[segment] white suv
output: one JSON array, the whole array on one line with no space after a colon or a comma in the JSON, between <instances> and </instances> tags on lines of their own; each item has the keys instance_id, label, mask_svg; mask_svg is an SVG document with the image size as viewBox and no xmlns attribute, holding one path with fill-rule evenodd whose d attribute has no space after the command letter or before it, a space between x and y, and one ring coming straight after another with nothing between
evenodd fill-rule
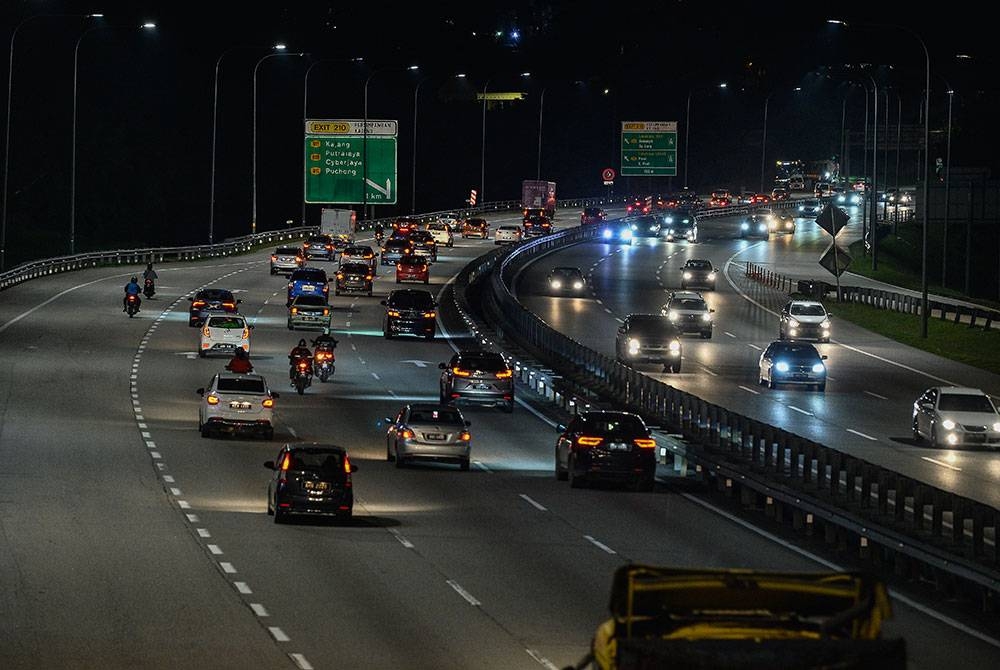
<instances>
[{"instance_id":1,"label":"white suv","mask_svg":"<svg viewBox=\"0 0 1000 670\"><path fill-rule=\"evenodd\" d=\"M690 291L675 291L670 294L668 301L661 310L661 315L668 317L669 321L682 333L698 333L702 339L711 339L714 326L714 320L712 316L715 310L709 308L701 293Z\"/></svg>"},{"instance_id":2,"label":"white suv","mask_svg":"<svg viewBox=\"0 0 1000 670\"><path fill-rule=\"evenodd\" d=\"M505 243L516 243L522 241L522 231L520 226L512 225L504 225L498 227L494 233L494 244L499 245Z\"/></svg>"},{"instance_id":3,"label":"white suv","mask_svg":"<svg viewBox=\"0 0 1000 670\"><path fill-rule=\"evenodd\" d=\"M432 234L431 235L436 244L451 247L454 245L454 236L448 224L442 221L426 223L425 229Z\"/></svg>"},{"instance_id":4,"label":"white suv","mask_svg":"<svg viewBox=\"0 0 1000 670\"><path fill-rule=\"evenodd\" d=\"M200 339L199 356L203 358L210 353L224 353L231 356L238 347L249 353L250 347L250 330L254 327L248 324L245 317L239 314L216 313L208 315L200 330Z\"/></svg>"},{"instance_id":5,"label":"white suv","mask_svg":"<svg viewBox=\"0 0 1000 670\"><path fill-rule=\"evenodd\" d=\"M199 429L202 437L210 437L213 432L255 432L269 440L274 438L273 415L274 400L279 397L279 393L269 389L264 378L258 374L239 374L226 372L215 375L207 388L199 388L196 392L203 397L199 410Z\"/></svg>"}]
</instances>

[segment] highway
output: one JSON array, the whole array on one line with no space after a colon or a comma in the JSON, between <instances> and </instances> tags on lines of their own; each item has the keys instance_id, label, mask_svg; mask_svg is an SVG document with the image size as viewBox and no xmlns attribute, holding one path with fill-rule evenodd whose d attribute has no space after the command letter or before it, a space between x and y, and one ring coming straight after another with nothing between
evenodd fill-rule
<instances>
[{"instance_id":1,"label":"highway","mask_svg":"<svg viewBox=\"0 0 1000 670\"><path fill-rule=\"evenodd\" d=\"M463 410L472 423L474 468L465 474L448 465L398 469L386 461L383 419L409 401L437 399L437 368L464 339L382 339L380 296L396 286L380 266L375 297L334 297L338 371L328 384L314 384L301 398L287 387L286 353L301 336L285 329L284 279L268 276L266 252L231 259L159 266L159 294L131 321L120 310L121 287L134 268L102 268L32 280L5 292L0 303L0 588L0 668L554 668L576 661L586 652L594 627L605 617L612 571L627 561L686 566L813 570L825 567L796 547L748 528L695 496L661 484L653 495L605 489L573 490L552 476L554 429L521 405L511 416L486 407ZM912 448L887 442L871 446L847 438L839 416L854 407L862 432L893 404L895 382L872 375L870 385L851 381L844 352L830 358L834 378L826 396L738 389L759 344L775 330L770 316L725 288L718 293L718 336L707 343L685 341L689 367L677 379L685 388L785 419L796 431L815 426L822 438L841 438L845 448L897 453L903 464ZM230 288L243 300L241 311L253 320L252 362L282 394L276 404L277 434L273 442L244 438L202 439L196 429L200 388L227 360L196 357L197 331L186 324L187 296L203 285ZM548 259L594 269L594 288L611 315L596 301L527 296L529 303L554 324L607 351L620 314L659 306L664 292L655 279L660 263L669 277L686 246L642 243L627 251L597 243L575 247ZM355 464L355 521L344 527L309 521L276 526L265 513L266 468L284 441L326 441L347 447ZM996 667L1000 647L899 600L887 633L906 637L912 667ZM438 291L467 261L492 248L492 241L459 240L432 268L432 289ZM741 242L698 245L725 260ZM886 395L885 405L856 406L863 389ZM537 287L541 264L525 273L522 288ZM812 418L787 409L786 401L816 414ZM838 339L857 337L845 324L836 331ZM909 424L885 429L906 436ZM558 223L576 223L570 211Z\"/></svg>"}]
</instances>

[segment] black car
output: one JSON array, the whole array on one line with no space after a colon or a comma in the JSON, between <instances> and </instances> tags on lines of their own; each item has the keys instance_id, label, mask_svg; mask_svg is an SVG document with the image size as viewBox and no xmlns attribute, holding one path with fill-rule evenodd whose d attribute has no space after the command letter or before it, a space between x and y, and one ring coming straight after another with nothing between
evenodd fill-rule
<instances>
[{"instance_id":1,"label":"black car","mask_svg":"<svg viewBox=\"0 0 1000 670\"><path fill-rule=\"evenodd\" d=\"M535 236L546 235L552 232L552 225L551 221L547 216L539 215L534 215L524 218L522 225L525 236Z\"/></svg>"},{"instance_id":2,"label":"black car","mask_svg":"<svg viewBox=\"0 0 1000 670\"><path fill-rule=\"evenodd\" d=\"M408 334L422 336L429 340L434 338L436 326L436 310L437 304L429 291L415 289L399 289L391 292L386 300L380 302L386 308L383 324L383 335L387 340L397 335Z\"/></svg>"},{"instance_id":3,"label":"black car","mask_svg":"<svg viewBox=\"0 0 1000 670\"><path fill-rule=\"evenodd\" d=\"M310 443L283 446L275 460L264 462L264 468L274 471L267 488L267 513L274 516L274 523L282 523L292 514L327 516L346 521L351 519L353 510L353 488L352 475L358 468L350 462L348 454L344 448L333 445Z\"/></svg>"},{"instance_id":4,"label":"black car","mask_svg":"<svg viewBox=\"0 0 1000 670\"><path fill-rule=\"evenodd\" d=\"M373 284L374 276L372 267L362 262L352 262L341 265L336 274L335 296L347 292L360 292L371 296L373 291Z\"/></svg>"},{"instance_id":5,"label":"black car","mask_svg":"<svg viewBox=\"0 0 1000 670\"><path fill-rule=\"evenodd\" d=\"M616 337L616 360L623 363L659 362L664 364L664 371L680 372L681 368L682 351L679 331L671 322L667 316L651 314L630 314L618 329Z\"/></svg>"},{"instance_id":6,"label":"black car","mask_svg":"<svg viewBox=\"0 0 1000 670\"><path fill-rule=\"evenodd\" d=\"M740 237L745 239L754 238L767 240L770 239L771 228L770 223L766 216L758 214L752 214L740 223Z\"/></svg>"},{"instance_id":7,"label":"black car","mask_svg":"<svg viewBox=\"0 0 1000 670\"><path fill-rule=\"evenodd\" d=\"M414 249L408 237L393 238L386 240L381 250L380 261L382 265L393 265L403 257L414 253Z\"/></svg>"},{"instance_id":8,"label":"black car","mask_svg":"<svg viewBox=\"0 0 1000 670\"><path fill-rule=\"evenodd\" d=\"M575 295L582 295L586 289L586 280L580 268L567 266L554 267L548 274L547 281L550 291Z\"/></svg>"},{"instance_id":9,"label":"black car","mask_svg":"<svg viewBox=\"0 0 1000 670\"><path fill-rule=\"evenodd\" d=\"M632 413L615 411L591 411L576 415L567 426L558 426L561 433L555 448L555 471L557 479L570 481L571 487L578 488L598 479L630 483L639 491L653 491L657 459L655 442L652 438L649 430L640 417Z\"/></svg>"},{"instance_id":10,"label":"black car","mask_svg":"<svg viewBox=\"0 0 1000 670\"><path fill-rule=\"evenodd\" d=\"M811 386L822 393L826 389L827 370L824 361L828 356L821 355L812 344L777 340L770 343L761 355L759 361L759 384L774 389L780 384Z\"/></svg>"},{"instance_id":11,"label":"black car","mask_svg":"<svg viewBox=\"0 0 1000 670\"><path fill-rule=\"evenodd\" d=\"M689 259L685 263L681 270L681 280L680 284L682 289L686 289L690 287L699 287L714 290L716 287L717 272L710 260L701 259Z\"/></svg>"},{"instance_id":12,"label":"black car","mask_svg":"<svg viewBox=\"0 0 1000 670\"><path fill-rule=\"evenodd\" d=\"M501 354L494 352L478 351L461 351L453 356L449 363L440 363L439 368L443 371L440 376L440 403L467 402L501 407L506 413L512 413L514 404L514 386L513 371Z\"/></svg>"},{"instance_id":13,"label":"black car","mask_svg":"<svg viewBox=\"0 0 1000 670\"><path fill-rule=\"evenodd\" d=\"M663 229L666 240L671 242L682 239L692 243L697 242L698 234L698 230L697 217L690 209L678 208L664 215L663 220Z\"/></svg>"},{"instance_id":14,"label":"black car","mask_svg":"<svg viewBox=\"0 0 1000 670\"><path fill-rule=\"evenodd\" d=\"M581 214L581 225L596 224L606 220L607 215L604 209L599 207L586 207Z\"/></svg>"},{"instance_id":15,"label":"black car","mask_svg":"<svg viewBox=\"0 0 1000 670\"><path fill-rule=\"evenodd\" d=\"M654 215L647 215L629 219L629 224L633 232L633 237L643 237L658 238L661 233L661 222L659 217Z\"/></svg>"},{"instance_id":16,"label":"black car","mask_svg":"<svg viewBox=\"0 0 1000 670\"><path fill-rule=\"evenodd\" d=\"M303 249L307 259L317 258L332 261L335 257L335 251L334 240L331 235L322 234L309 237L303 244Z\"/></svg>"},{"instance_id":17,"label":"black car","mask_svg":"<svg viewBox=\"0 0 1000 670\"><path fill-rule=\"evenodd\" d=\"M238 306L242 301L235 298L232 292L224 289L211 288L199 290L194 296L187 297L191 304L189 308L189 327L197 327L202 325L209 311L222 311L230 313L238 313Z\"/></svg>"}]
</instances>

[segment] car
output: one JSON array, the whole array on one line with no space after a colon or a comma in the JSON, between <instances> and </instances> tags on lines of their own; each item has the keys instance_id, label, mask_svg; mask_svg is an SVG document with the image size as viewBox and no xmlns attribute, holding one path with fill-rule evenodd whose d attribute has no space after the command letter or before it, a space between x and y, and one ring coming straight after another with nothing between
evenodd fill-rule
<instances>
[{"instance_id":1,"label":"car","mask_svg":"<svg viewBox=\"0 0 1000 670\"><path fill-rule=\"evenodd\" d=\"M389 238L383 245L380 256L382 265L393 265L405 256L413 255L414 250L409 240L405 238Z\"/></svg>"},{"instance_id":2,"label":"car","mask_svg":"<svg viewBox=\"0 0 1000 670\"><path fill-rule=\"evenodd\" d=\"M773 189L771 195L771 200L776 202L786 200L789 198L789 193L787 189L778 187Z\"/></svg>"},{"instance_id":3,"label":"car","mask_svg":"<svg viewBox=\"0 0 1000 670\"><path fill-rule=\"evenodd\" d=\"M678 209L669 214L664 217L665 228L664 232L666 240L672 242L682 238L691 244L697 242L698 232L697 218L691 210L678 208Z\"/></svg>"},{"instance_id":4,"label":"car","mask_svg":"<svg viewBox=\"0 0 1000 670\"><path fill-rule=\"evenodd\" d=\"M769 220L758 213L753 213L741 222L740 227L740 237L744 239L755 238L768 240L770 237L771 229Z\"/></svg>"},{"instance_id":5,"label":"car","mask_svg":"<svg viewBox=\"0 0 1000 670\"><path fill-rule=\"evenodd\" d=\"M779 340L805 340L810 339L822 342L829 342L831 331L830 315L821 302L809 300L791 300L784 306L779 316Z\"/></svg>"},{"instance_id":6,"label":"car","mask_svg":"<svg viewBox=\"0 0 1000 670\"><path fill-rule=\"evenodd\" d=\"M328 329L331 324L331 309L324 296L316 295L300 295L293 299L292 304L288 307L287 326L289 330L300 329Z\"/></svg>"},{"instance_id":7,"label":"car","mask_svg":"<svg viewBox=\"0 0 1000 670\"><path fill-rule=\"evenodd\" d=\"M757 205L764 204L770 204L771 200L771 196L767 194L761 193L755 193L752 197L751 204Z\"/></svg>"},{"instance_id":8,"label":"car","mask_svg":"<svg viewBox=\"0 0 1000 670\"><path fill-rule=\"evenodd\" d=\"M440 363L438 367L442 370L439 381L441 403L452 403L465 402L498 406L506 413L512 413L514 405L514 386L513 371L500 353L476 350L462 350L455 354L448 363Z\"/></svg>"},{"instance_id":9,"label":"car","mask_svg":"<svg viewBox=\"0 0 1000 670\"><path fill-rule=\"evenodd\" d=\"M710 290L715 290L717 276L717 272L710 260L702 259L688 259L681 269L682 276L680 284L682 289L686 289L692 286L706 288Z\"/></svg>"},{"instance_id":10,"label":"car","mask_svg":"<svg viewBox=\"0 0 1000 670\"><path fill-rule=\"evenodd\" d=\"M561 266L553 268L549 273L547 279L547 283L550 290L562 293L582 294L586 288L586 280L581 270L576 267Z\"/></svg>"},{"instance_id":11,"label":"car","mask_svg":"<svg viewBox=\"0 0 1000 670\"><path fill-rule=\"evenodd\" d=\"M262 375L253 373L236 373L223 372L215 374L208 386L195 390L203 398L199 407L198 427L202 438L209 438L215 433L223 432L240 433L256 433L269 440L274 437L273 414L274 402L279 396L279 392L271 391Z\"/></svg>"},{"instance_id":12,"label":"car","mask_svg":"<svg viewBox=\"0 0 1000 670\"><path fill-rule=\"evenodd\" d=\"M616 360L622 363L656 362L663 363L665 371L677 373L681 371L682 351L679 329L665 315L655 314L628 314L616 333Z\"/></svg>"},{"instance_id":13,"label":"car","mask_svg":"<svg viewBox=\"0 0 1000 670\"><path fill-rule=\"evenodd\" d=\"M324 297L328 296L329 288L327 274L323 269L307 267L295 271L290 275L287 287L286 307L291 305L293 299L299 295L318 295Z\"/></svg>"},{"instance_id":14,"label":"car","mask_svg":"<svg viewBox=\"0 0 1000 670\"><path fill-rule=\"evenodd\" d=\"M794 176L789 179L788 185L789 191L801 191L805 190L805 185L804 178L800 176Z\"/></svg>"},{"instance_id":15,"label":"car","mask_svg":"<svg viewBox=\"0 0 1000 670\"><path fill-rule=\"evenodd\" d=\"M335 295L339 296L343 293L365 293L370 297L373 293L373 285L374 275L373 268L366 263L360 262L341 263L335 277Z\"/></svg>"},{"instance_id":16,"label":"car","mask_svg":"<svg viewBox=\"0 0 1000 670\"><path fill-rule=\"evenodd\" d=\"M950 386L928 388L915 402L913 408L912 430L914 439L919 442L926 439L933 448L942 447L981 445L1000 448L1000 415L995 404L989 396L979 389Z\"/></svg>"},{"instance_id":17,"label":"car","mask_svg":"<svg viewBox=\"0 0 1000 670\"><path fill-rule=\"evenodd\" d=\"M187 298L191 303L189 307L189 327L200 327L210 313L226 312L234 314L238 312L238 306L243 300L236 299L230 290L216 288L200 289L194 295Z\"/></svg>"},{"instance_id":18,"label":"car","mask_svg":"<svg viewBox=\"0 0 1000 670\"><path fill-rule=\"evenodd\" d=\"M303 249L307 260L320 259L331 261L335 260L336 249L334 245L333 237L325 234L310 236L303 244Z\"/></svg>"},{"instance_id":19,"label":"car","mask_svg":"<svg viewBox=\"0 0 1000 670\"><path fill-rule=\"evenodd\" d=\"M551 219L543 215L534 215L529 217L522 222L523 231L525 236L534 236L547 235L553 231Z\"/></svg>"},{"instance_id":20,"label":"car","mask_svg":"<svg viewBox=\"0 0 1000 670\"><path fill-rule=\"evenodd\" d=\"M864 203L864 192L853 190L848 191L845 189L837 193L834 198L835 203L839 205L854 206L860 205Z\"/></svg>"},{"instance_id":21,"label":"car","mask_svg":"<svg viewBox=\"0 0 1000 670\"><path fill-rule=\"evenodd\" d=\"M620 411L587 411L575 415L567 424L556 427L561 432L555 444L555 476L560 481L569 480L571 487L578 488L588 485L595 480L607 480L629 484L639 491L649 492L654 489L657 460L656 442L641 417L632 413Z\"/></svg>"},{"instance_id":22,"label":"car","mask_svg":"<svg viewBox=\"0 0 1000 670\"><path fill-rule=\"evenodd\" d=\"M352 245L345 246L341 252L340 263L341 267L346 264L359 262L365 264L370 267L374 275L374 270L377 265L375 252L370 245Z\"/></svg>"},{"instance_id":23,"label":"car","mask_svg":"<svg viewBox=\"0 0 1000 670\"><path fill-rule=\"evenodd\" d=\"M626 205L626 216L639 216L649 214L652 208L652 201L651 197L646 198L641 197L635 199Z\"/></svg>"},{"instance_id":24,"label":"car","mask_svg":"<svg viewBox=\"0 0 1000 670\"><path fill-rule=\"evenodd\" d=\"M469 218L463 224L461 233L463 239L474 237L481 239L488 239L489 235L489 224L485 219L479 218Z\"/></svg>"},{"instance_id":25,"label":"car","mask_svg":"<svg viewBox=\"0 0 1000 670\"><path fill-rule=\"evenodd\" d=\"M305 257L301 247L283 246L275 249L270 258L270 275L283 274L289 274L305 265Z\"/></svg>"},{"instance_id":26,"label":"car","mask_svg":"<svg viewBox=\"0 0 1000 670\"><path fill-rule=\"evenodd\" d=\"M454 237L451 228L445 223L438 221L425 224L425 230L430 233L438 247L442 246L453 247L454 243Z\"/></svg>"},{"instance_id":27,"label":"car","mask_svg":"<svg viewBox=\"0 0 1000 670\"><path fill-rule=\"evenodd\" d=\"M460 233L462 229L463 221L461 217L456 213L446 213L438 216L437 221L447 226L452 233Z\"/></svg>"},{"instance_id":28,"label":"car","mask_svg":"<svg viewBox=\"0 0 1000 670\"><path fill-rule=\"evenodd\" d=\"M737 201L739 205L750 205L754 204L754 200L756 196L755 192L745 191L739 195Z\"/></svg>"},{"instance_id":29,"label":"car","mask_svg":"<svg viewBox=\"0 0 1000 670\"><path fill-rule=\"evenodd\" d=\"M282 445L274 461L265 461L264 467L272 471L267 488L267 514L273 516L276 525L285 522L290 515L301 515L329 517L341 522L349 521L352 517L354 500L352 474L358 471L358 467L351 462L347 450L338 445L315 443L298 443Z\"/></svg>"},{"instance_id":30,"label":"car","mask_svg":"<svg viewBox=\"0 0 1000 670\"><path fill-rule=\"evenodd\" d=\"M338 251L354 243L354 237L352 233L336 233L331 235L334 248Z\"/></svg>"},{"instance_id":31,"label":"car","mask_svg":"<svg viewBox=\"0 0 1000 670\"><path fill-rule=\"evenodd\" d=\"M494 232L494 244L497 245L508 243L519 243L522 239L522 230L520 226L512 225L500 225Z\"/></svg>"},{"instance_id":32,"label":"car","mask_svg":"<svg viewBox=\"0 0 1000 670\"><path fill-rule=\"evenodd\" d=\"M711 192L711 196L709 201L708 206L713 208L718 207L726 207L732 205L732 196L729 190L725 189L718 189Z\"/></svg>"},{"instance_id":33,"label":"car","mask_svg":"<svg viewBox=\"0 0 1000 670\"><path fill-rule=\"evenodd\" d=\"M423 256L432 262L436 262L438 254L437 249L437 244L430 232L422 230L418 230L410 233L410 241L413 251L413 255Z\"/></svg>"},{"instance_id":34,"label":"car","mask_svg":"<svg viewBox=\"0 0 1000 670\"><path fill-rule=\"evenodd\" d=\"M428 340L434 339L436 327L436 312L437 304L431 294L427 290L405 289L398 289L390 292L386 300L380 302L386 308L383 320L383 334L386 339L405 334L421 336Z\"/></svg>"},{"instance_id":35,"label":"car","mask_svg":"<svg viewBox=\"0 0 1000 670\"><path fill-rule=\"evenodd\" d=\"M798 211L801 216L817 216L823 211L824 205L818 198L808 198L803 200L802 200L798 207Z\"/></svg>"},{"instance_id":36,"label":"car","mask_svg":"<svg viewBox=\"0 0 1000 670\"><path fill-rule=\"evenodd\" d=\"M601 223L603 221L607 219L607 213L603 208L597 207L586 207L581 214L581 225L588 225Z\"/></svg>"},{"instance_id":37,"label":"car","mask_svg":"<svg viewBox=\"0 0 1000 670\"><path fill-rule=\"evenodd\" d=\"M644 215L646 216L633 217L628 220L633 233L633 237L643 237L658 238L661 233L661 218L656 215Z\"/></svg>"},{"instance_id":38,"label":"car","mask_svg":"<svg viewBox=\"0 0 1000 670\"><path fill-rule=\"evenodd\" d=\"M472 423L466 420L458 408L448 404L417 403L405 405L395 417L386 417L386 461L395 462L397 468L402 468L416 460L444 461L457 463L463 472L470 469L471 435L468 429Z\"/></svg>"},{"instance_id":39,"label":"car","mask_svg":"<svg viewBox=\"0 0 1000 670\"><path fill-rule=\"evenodd\" d=\"M394 232L401 233L407 233L421 229L420 228L420 222L418 219L411 217L398 217L391 223L391 227Z\"/></svg>"},{"instance_id":40,"label":"car","mask_svg":"<svg viewBox=\"0 0 1000 670\"><path fill-rule=\"evenodd\" d=\"M712 315L715 310L710 308L700 293L689 291L676 291L668 294L668 300L661 310L661 315L667 317L680 333L698 333L702 339L708 339L712 337L714 323Z\"/></svg>"},{"instance_id":41,"label":"car","mask_svg":"<svg viewBox=\"0 0 1000 670\"><path fill-rule=\"evenodd\" d=\"M794 217L790 214L784 211L772 212L767 219L770 232L777 234L787 234L794 235L796 231L796 222Z\"/></svg>"},{"instance_id":42,"label":"car","mask_svg":"<svg viewBox=\"0 0 1000 670\"><path fill-rule=\"evenodd\" d=\"M824 355L820 355L814 345L808 343L777 340L772 342L765 348L760 357L758 383L775 389L780 384L810 386L821 392L825 391L827 375L826 365L822 362L828 358Z\"/></svg>"},{"instance_id":43,"label":"car","mask_svg":"<svg viewBox=\"0 0 1000 670\"><path fill-rule=\"evenodd\" d=\"M403 257L396 263L395 270L395 282L398 284L404 281L416 281L425 284L429 284L429 266L428 259L423 256L412 255Z\"/></svg>"},{"instance_id":44,"label":"car","mask_svg":"<svg viewBox=\"0 0 1000 670\"><path fill-rule=\"evenodd\" d=\"M200 329L199 356L203 358L209 354L224 353L231 356L235 353L236 349L242 349L248 353L250 349L250 330L254 327L248 324L245 317L239 314L215 313L208 315Z\"/></svg>"},{"instance_id":45,"label":"car","mask_svg":"<svg viewBox=\"0 0 1000 670\"><path fill-rule=\"evenodd\" d=\"M628 219L616 219L603 222L600 228L599 240L609 243L620 243L632 245L634 234Z\"/></svg>"},{"instance_id":46,"label":"car","mask_svg":"<svg viewBox=\"0 0 1000 670\"><path fill-rule=\"evenodd\" d=\"M814 188L814 194L816 198L825 199L833 198L833 186L828 182L817 182Z\"/></svg>"}]
</instances>

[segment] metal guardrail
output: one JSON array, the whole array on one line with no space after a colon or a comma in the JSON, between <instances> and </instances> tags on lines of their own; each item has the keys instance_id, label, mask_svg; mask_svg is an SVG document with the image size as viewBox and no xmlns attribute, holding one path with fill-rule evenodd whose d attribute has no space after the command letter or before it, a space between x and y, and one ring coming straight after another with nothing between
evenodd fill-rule
<instances>
[{"instance_id":1,"label":"metal guardrail","mask_svg":"<svg viewBox=\"0 0 1000 670\"><path fill-rule=\"evenodd\" d=\"M941 588L972 597L988 609L1000 593L1000 559L995 542L1000 513L992 507L933 486L709 402L654 379L585 346L550 327L516 300L509 289L516 272L537 256L560 247L594 239L600 226L585 226L494 251L473 262L460 273L455 293L456 306L467 320L476 311L465 292L479 292L477 306L497 336L508 338L554 371L545 381L570 412L588 402L604 399L635 412L685 439L673 448L676 457L690 463L721 490L751 506L765 500L765 509L776 517L789 516L793 526L811 533L815 524L821 525L828 541L855 550L858 555L895 570L898 574L933 582Z\"/></svg>"},{"instance_id":2,"label":"metal guardrail","mask_svg":"<svg viewBox=\"0 0 1000 670\"><path fill-rule=\"evenodd\" d=\"M317 227L298 227L281 230L267 231L251 235L228 239L217 244L173 247L157 247L134 249L123 249L91 252L26 262L0 274L0 292L23 282L53 274L101 266L132 265L149 262L160 263L174 261L189 261L247 253L258 247L295 239L301 239L317 232ZM465 217L477 214L521 209L520 199L484 203L477 208L440 211L413 215L422 222L435 220L442 214L455 213ZM625 197L567 198L557 202L557 209L566 209L623 202ZM400 216L366 220L358 223L356 231L370 231L377 223L387 225Z\"/></svg>"}]
</instances>

